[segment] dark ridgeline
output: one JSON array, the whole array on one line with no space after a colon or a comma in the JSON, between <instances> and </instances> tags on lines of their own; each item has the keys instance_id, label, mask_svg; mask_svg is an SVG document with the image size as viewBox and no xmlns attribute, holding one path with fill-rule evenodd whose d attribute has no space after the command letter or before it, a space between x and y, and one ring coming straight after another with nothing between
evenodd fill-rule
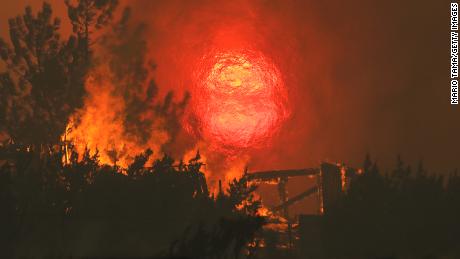
<instances>
[{"instance_id":1,"label":"dark ridgeline","mask_svg":"<svg viewBox=\"0 0 460 259\"><path fill-rule=\"evenodd\" d=\"M395 171L383 175L367 156L363 173L354 177L347 192L328 197L327 213L322 217L304 217L301 221L300 231L305 235L290 252L279 249L279 235L273 230L260 231L265 221L256 213L261 203L252 196L255 187L245 178L233 181L226 192L219 192L215 197L209 193L205 177L200 171L202 164L199 156L185 163L166 156L154 162L153 167L144 167L152 152L148 150L136 157L134 161L125 171L116 166L100 165L97 154L91 156L88 150L79 161L70 143L61 143L60 137L65 130L70 115L83 106L84 82L87 74L97 63L92 52L95 41L91 33L108 25L112 25L110 33L103 35L98 43L111 53L110 69L118 78L117 90L121 92L128 108L124 115L125 131L145 140L152 122L139 116L144 110L155 110L154 114L165 117L173 140L178 133L178 122L188 99L188 94L178 103L173 102L173 93L168 93L162 103L155 102L158 90L144 66L146 46L141 36L145 27L141 25L133 29L126 25L130 13L126 10L118 23L111 23L112 14L117 4L115 0L78 0L75 5L66 2L73 31L67 40L62 40L59 34L60 20L52 18L51 6L45 3L36 16L26 7L25 15L9 20L11 45L0 38L0 57L8 70L0 72L0 136L6 134L9 140L0 144L0 258L125 257L129 258L155 256L185 258L433 258L460 258L460 177L456 172L445 178L427 173L420 164L416 170L404 166L399 158ZM264 249L247 245L259 241L255 235L264 239ZM161 151L181 149L171 141ZM65 144L71 152L70 158L61 149ZM148 84L146 96L142 96L144 83Z\"/></svg>"}]
</instances>

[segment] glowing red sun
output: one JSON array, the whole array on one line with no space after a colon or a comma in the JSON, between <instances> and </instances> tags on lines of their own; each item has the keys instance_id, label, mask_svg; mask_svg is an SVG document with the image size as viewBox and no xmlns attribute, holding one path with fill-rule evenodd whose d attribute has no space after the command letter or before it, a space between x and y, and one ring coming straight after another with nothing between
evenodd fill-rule
<instances>
[{"instance_id":1,"label":"glowing red sun","mask_svg":"<svg viewBox=\"0 0 460 259\"><path fill-rule=\"evenodd\" d=\"M260 53L245 50L236 52L220 52L204 58L196 74L197 84L192 95L192 108L197 128L201 137L210 142L215 148L226 151L238 150L244 148L261 146L269 141L288 114L286 106L286 92L279 69Z\"/></svg>"}]
</instances>

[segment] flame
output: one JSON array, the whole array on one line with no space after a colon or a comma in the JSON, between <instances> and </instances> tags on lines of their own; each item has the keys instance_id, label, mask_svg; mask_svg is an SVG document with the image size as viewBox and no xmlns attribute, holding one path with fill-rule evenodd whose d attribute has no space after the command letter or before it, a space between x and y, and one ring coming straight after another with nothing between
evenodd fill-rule
<instances>
[{"instance_id":1,"label":"flame","mask_svg":"<svg viewBox=\"0 0 460 259\"><path fill-rule=\"evenodd\" d=\"M269 209L264 206L261 206L258 210L258 212L257 212L259 216L266 217L268 217L272 215L272 213Z\"/></svg>"},{"instance_id":2,"label":"flame","mask_svg":"<svg viewBox=\"0 0 460 259\"><path fill-rule=\"evenodd\" d=\"M213 53L197 77L197 87L192 93L192 102L190 111L198 117L198 125L192 124L185 118L183 127L189 132L198 128L202 141L198 141L194 147L185 152L183 159L186 162L195 157L197 150L201 151L201 161L205 164L200 170L205 174L211 192L217 193L220 180L225 190L230 182L242 177L250 156L243 152L245 148L256 147L268 141L287 117L289 112L286 106L286 94L280 73L273 63L260 53L248 51L237 51L235 52ZM119 83L120 75L116 76L108 63L92 69L85 82L86 95L83 107L72 115L62 139L73 144L77 153L81 156L87 149L93 154L98 153L101 164L115 165L125 168L133 161L135 156L149 148L155 151L148 162L147 166L162 155L163 147L174 136L168 132L166 116L157 116L154 111L141 111L140 118L153 122L147 138L138 135L127 130L127 112L129 103L125 103L124 88L120 90L120 86L130 88ZM70 150L65 149L67 159Z\"/></svg>"},{"instance_id":3,"label":"flame","mask_svg":"<svg viewBox=\"0 0 460 259\"><path fill-rule=\"evenodd\" d=\"M323 215L324 213L324 208L323 193L322 176L322 170L320 170L320 172L317 176L318 196L317 194L318 199L319 209L319 215Z\"/></svg>"},{"instance_id":4,"label":"flame","mask_svg":"<svg viewBox=\"0 0 460 259\"><path fill-rule=\"evenodd\" d=\"M230 182L231 182L235 179L240 179L244 175L246 167L250 157L242 154L237 157L223 157L213 151L209 143L202 141L200 141L195 144L196 145L185 153L182 159L185 163L196 157L198 150L201 158L200 161L204 164L201 170L205 175L207 180L208 186L211 193L217 194L219 190L219 181L221 181L223 190L227 189Z\"/></svg>"},{"instance_id":5,"label":"flame","mask_svg":"<svg viewBox=\"0 0 460 259\"><path fill-rule=\"evenodd\" d=\"M204 144L204 143L199 142L191 149L185 153L182 159L185 162L187 162L192 159L196 158L198 152L200 156L200 160L203 164L200 171L205 174L206 178L207 178L211 177L212 173L209 169L207 165L207 161L208 161L206 154L202 152L199 151L202 150L203 150Z\"/></svg>"},{"instance_id":6,"label":"flame","mask_svg":"<svg viewBox=\"0 0 460 259\"><path fill-rule=\"evenodd\" d=\"M343 166L339 164L338 165L340 168L341 179L341 183L342 191L346 191L347 183L346 170L345 166Z\"/></svg>"},{"instance_id":7,"label":"flame","mask_svg":"<svg viewBox=\"0 0 460 259\"><path fill-rule=\"evenodd\" d=\"M169 138L168 132L161 128L165 121L161 118L155 118L154 127L152 127L150 136L146 141L135 135L127 133L124 126L125 120L124 116L126 107L123 97L116 91L112 74L108 66L100 66L92 71L86 80L85 87L88 94L84 100L84 107L76 112L71 118L67 127L68 129L63 138L73 143L78 154L82 155L87 147L92 155L98 150L100 162L104 164L116 165L125 168L133 161L134 157L149 148L157 152L151 157L150 162L155 158L160 155L161 146L167 142Z\"/></svg>"}]
</instances>

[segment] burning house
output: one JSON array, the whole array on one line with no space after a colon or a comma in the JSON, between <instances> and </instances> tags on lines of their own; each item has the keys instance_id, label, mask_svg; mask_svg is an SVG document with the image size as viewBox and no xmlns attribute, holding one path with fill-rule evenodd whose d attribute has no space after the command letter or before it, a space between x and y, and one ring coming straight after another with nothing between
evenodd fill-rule
<instances>
[{"instance_id":1,"label":"burning house","mask_svg":"<svg viewBox=\"0 0 460 259\"><path fill-rule=\"evenodd\" d=\"M311 168L287 170L282 170L255 172L246 174L246 177L251 181L259 183L269 182L276 183L279 195L280 204L269 209L275 214L284 219L279 222L287 225L284 232L287 245L285 247L289 248L295 245L298 240L303 253L312 256L319 255L322 250L322 217L330 211L341 196L348 189L351 178L356 174L356 170L340 164L323 163L317 168ZM289 212L289 207L310 196L316 196L319 202L318 214L304 215L296 215L294 218ZM300 177L298 176L305 176L315 179L316 185L293 197L288 197L286 185L290 178Z\"/></svg>"}]
</instances>

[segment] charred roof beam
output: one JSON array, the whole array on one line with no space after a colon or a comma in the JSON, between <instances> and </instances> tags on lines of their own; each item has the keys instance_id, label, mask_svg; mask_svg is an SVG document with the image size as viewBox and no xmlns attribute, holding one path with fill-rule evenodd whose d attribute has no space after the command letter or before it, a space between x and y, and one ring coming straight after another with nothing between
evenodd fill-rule
<instances>
[{"instance_id":1,"label":"charred roof beam","mask_svg":"<svg viewBox=\"0 0 460 259\"><path fill-rule=\"evenodd\" d=\"M288 177L305 176L310 176L317 175L321 172L319 168L307 168L303 169L281 170L264 171L245 174L248 180L265 181L270 181L277 180L280 178Z\"/></svg>"}]
</instances>

